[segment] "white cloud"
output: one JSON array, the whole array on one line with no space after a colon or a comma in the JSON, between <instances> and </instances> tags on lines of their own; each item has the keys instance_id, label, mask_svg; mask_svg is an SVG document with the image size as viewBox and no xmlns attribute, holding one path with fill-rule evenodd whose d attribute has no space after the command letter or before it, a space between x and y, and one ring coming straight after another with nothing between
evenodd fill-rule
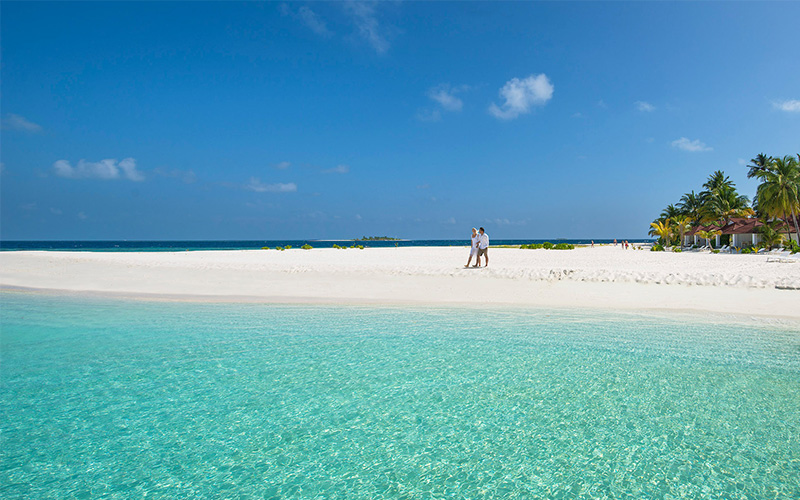
<instances>
[{"instance_id":1,"label":"white cloud","mask_svg":"<svg viewBox=\"0 0 800 500\"><path fill-rule=\"evenodd\" d=\"M346 10L351 16L361 37L365 39L379 55L387 52L389 48L389 44L376 16L376 10L377 2L363 2L349 1L345 3Z\"/></svg>"},{"instance_id":2,"label":"white cloud","mask_svg":"<svg viewBox=\"0 0 800 500\"><path fill-rule=\"evenodd\" d=\"M444 84L430 89L427 94L429 98L437 102L444 109L448 111L460 111L463 106L463 101L459 98L455 96L455 93L463 89L463 87L452 89L448 85Z\"/></svg>"},{"instance_id":3,"label":"white cloud","mask_svg":"<svg viewBox=\"0 0 800 500\"><path fill-rule=\"evenodd\" d=\"M451 217L443 221L444 224L448 224L453 225L457 223L456 219L453 217Z\"/></svg>"},{"instance_id":4,"label":"white cloud","mask_svg":"<svg viewBox=\"0 0 800 500\"><path fill-rule=\"evenodd\" d=\"M510 120L529 112L531 107L535 105L544 105L552 98L554 87L545 74L530 76L522 80L515 78L509 81L500 89L499 94L505 101L500 107L493 103L489 108L489 112L498 119Z\"/></svg>"},{"instance_id":5,"label":"white cloud","mask_svg":"<svg viewBox=\"0 0 800 500\"><path fill-rule=\"evenodd\" d=\"M282 161L275 165L275 168L282 170L288 169L291 165L291 163L287 161Z\"/></svg>"},{"instance_id":6,"label":"white cloud","mask_svg":"<svg viewBox=\"0 0 800 500\"><path fill-rule=\"evenodd\" d=\"M638 111L645 112L651 112L655 111L656 107L651 104L647 102L643 101L636 101L635 104Z\"/></svg>"},{"instance_id":7,"label":"white cloud","mask_svg":"<svg viewBox=\"0 0 800 500\"><path fill-rule=\"evenodd\" d=\"M255 177L251 177L249 181L245 186L245 189L256 192L274 192L278 193L295 192L297 191L297 185L294 183L283 183L265 184Z\"/></svg>"},{"instance_id":8,"label":"white cloud","mask_svg":"<svg viewBox=\"0 0 800 500\"><path fill-rule=\"evenodd\" d=\"M82 159L78 162L77 166L73 167L68 160L58 160L53 165L54 172L57 176L74 179L87 178L93 178L109 180L123 178L133 181L139 182L144 180L144 175L136 169L135 159L131 158L126 158L119 162L115 159L107 159L96 162L88 162Z\"/></svg>"},{"instance_id":9,"label":"white cloud","mask_svg":"<svg viewBox=\"0 0 800 500\"><path fill-rule=\"evenodd\" d=\"M739 158L737 161L739 165L744 166L746 166L748 163L748 161L744 159Z\"/></svg>"},{"instance_id":10,"label":"white cloud","mask_svg":"<svg viewBox=\"0 0 800 500\"><path fill-rule=\"evenodd\" d=\"M59 215L59 216L63 214L62 210L54 208L51 207L50 210L51 213L55 215Z\"/></svg>"},{"instance_id":11,"label":"white cloud","mask_svg":"<svg viewBox=\"0 0 800 500\"><path fill-rule=\"evenodd\" d=\"M787 100L779 102L774 102L773 105L776 108L782 111L789 112L800 112L800 100L792 99L794 100Z\"/></svg>"},{"instance_id":12,"label":"white cloud","mask_svg":"<svg viewBox=\"0 0 800 500\"><path fill-rule=\"evenodd\" d=\"M360 221L361 219L362 221L362 216L360 214L356 214L355 217L355 219Z\"/></svg>"},{"instance_id":13,"label":"white cloud","mask_svg":"<svg viewBox=\"0 0 800 500\"><path fill-rule=\"evenodd\" d=\"M698 140L690 140L685 137L681 137L681 138L671 142L672 147L691 152L699 152L710 151L714 148L709 147L704 143Z\"/></svg>"},{"instance_id":14,"label":"white cloud","mask_svg":"<svg viewBox=\"0 0 800 500\"><path fill-rule=\"evenodd\" d=\"M427 189L430 189L430 185L426 183L425 184L421 184L416 186L418 190L419 189L423 190Z\"/></svg>"},{"instance_id":15,"label":"white cloud","mask_svg":"<svg viewBox=\"0 0 800 500\"><path fill-rule=\"evenodd\" d=\"M82 220L85 220L89 217L84 213L86 212L79 212L77 215L78 218Z\"/></svg>"},{"instance_id":16,"label":"white cloud","mask_svg":"<svg viewBox=\"0 0 800 500\"><path fill-rule=\"evenodd\" d=\"M340 164L333 168L324 170L323 169L323 173L325 173L346 174L350 172L350 168L348 165Z\"/></svg>"},{"instance_id":17,"label":"white cloud","mask_svg":"<svg viewBox=\"0 0 800 500\"><path fill-rule=\"evenodd\" d=\"M21 205L20 208L24 210L29 211L36 210L37 208L37 203L34 202Z\"/></svg>"},{"instance_id":18,"label":"white cloud","mask_svg":"<svg viewBox=\"0 0 800 500\"><path fill-rule=\"evenodd\" d=\"M608 106L605 102L605 101L601 99L601 100L598 101L596 105L601 108L608 108Z\"/></svg>"},{"instance_id":19,"label":"white cloud","mask_svg":"<svg viewBox=\"0 0 800 500\"><path fill-rule=\"evenodd\" d=\"M13 130L17 130L34 133L39 132L43 129L41 126L35 123L31 122L25 118L19 115L9 113L2 121L2 129Z\"/></svg>"},{"instance_id":20,"label":"white cloud","mask_svg":"<svg viewBox=\"0 0 800 500\"><path fill-rule=\"evenodd\" d=\"M332 36L333 32L329 30L325 22L315 13L310 8L303 6L299 8L297 13L299 17L307 27L311 29L316 34L326 38Z\"/></svg>"}]
</instances>

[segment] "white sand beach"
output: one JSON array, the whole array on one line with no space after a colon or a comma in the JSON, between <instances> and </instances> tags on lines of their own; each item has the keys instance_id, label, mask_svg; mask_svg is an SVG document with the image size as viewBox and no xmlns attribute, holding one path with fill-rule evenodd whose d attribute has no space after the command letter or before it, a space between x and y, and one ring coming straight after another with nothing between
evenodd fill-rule
<instances>
[{"instance_id":1,"label":"white sand beach","mask_svg":"<svg viewBox=\"0 0 800 500\"><path fill-rule=\"evenodd\" d=\"M486 305L499 304L544 307L576 307L645 310L702 311L800 319L800 261L772 256L698 253L669 253L627 250L610 245L564 251L491 248L489 268L464 269L469 250L465 247L427 247L351 249L341 250L329 248L274 250L168 252L90 252L18 251L0 253L0 287L183 300L377 304Z\"/></svg>"}]
</instances>

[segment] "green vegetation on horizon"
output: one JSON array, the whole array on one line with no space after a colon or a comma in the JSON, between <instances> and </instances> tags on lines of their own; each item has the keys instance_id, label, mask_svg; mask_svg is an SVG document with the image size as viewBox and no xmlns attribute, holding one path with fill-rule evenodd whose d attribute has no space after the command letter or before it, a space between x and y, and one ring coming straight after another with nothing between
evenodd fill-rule
<instances>
[{"instance_id":1,"label":"green vegetation on horizon","mask_svg":"<svg viewBox=\"0 0 800 500\"><path fill-rule=\"evenodd\" d=\"M363 238L359 238L354 241L399 241L402 239L398 238L391 237L385 236L372 236L368 237L366 236L361 237Z\"/></svg>"},{"instance_id":2,"label":"green vegetation on horizon","mask_svg":"<svg viewBox=\"0 0 800 500\"><path fill-rule=\"evenodd\" d=\"M574 249L575 245L567 243L560 243L554 244L548 241L540 244L537 243L533 244L524 244L519 247L521 249L539 249L570 250Z\"/></svg>"}]
</instances>

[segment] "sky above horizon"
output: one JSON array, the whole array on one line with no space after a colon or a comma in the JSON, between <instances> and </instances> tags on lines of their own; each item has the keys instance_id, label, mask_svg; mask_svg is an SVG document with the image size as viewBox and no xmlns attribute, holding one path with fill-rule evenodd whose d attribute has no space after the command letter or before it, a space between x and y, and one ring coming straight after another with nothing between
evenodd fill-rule
<instances>
[{"instance_id":1,"label":"sky above horizon","mask_svg":"<svg viewBox=\"0 0 800 500\"><path fill-rule=\"evenodd\" d=\"M800 154L800 61L795 24L800 17L799 2L243 2L1 2L0 9L2 148L0 152L0 239L253 239L349 238L374 235L419 239L467 238L471 227L484 226L493 238L643 238L660 210L690 190L698 191L711 172L722 169L751 200L758 184L746 177L746 163L761 152L774 156Z\"/></svg>"}]
</instances>

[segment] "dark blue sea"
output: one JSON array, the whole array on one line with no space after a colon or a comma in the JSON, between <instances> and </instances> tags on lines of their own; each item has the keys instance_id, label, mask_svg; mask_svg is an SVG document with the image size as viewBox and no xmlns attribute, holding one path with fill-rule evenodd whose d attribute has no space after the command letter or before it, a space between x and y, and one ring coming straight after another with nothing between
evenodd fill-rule
<instances>
[{"instance_id":1,"label":"dark blue sea","mask_svg":"<svg viewBox=\"0 0 800 500\"><path fill-rule=\"evenodd\" d=\"M300 247L306 244L316 248L329 248L336 244L341 246L362 245L366 247L396 247L459 246L469 245L469 240L409 240L387 241L329 240L310 240L227 240L223 241L213 240L191 241L129 241L125 240L105 241L0 241L0 250L5 251L34 250L83 251L126 251L147 252L170 251L227 250L243 250L292 246ZM548 241L555 243L590 244L592 239L492 239L491 246L541 243ZM594 244L613 243L613 240L595 239ZM652 242L650 240L628 240L632 243Z\"/></svg>"}]
</instances>

